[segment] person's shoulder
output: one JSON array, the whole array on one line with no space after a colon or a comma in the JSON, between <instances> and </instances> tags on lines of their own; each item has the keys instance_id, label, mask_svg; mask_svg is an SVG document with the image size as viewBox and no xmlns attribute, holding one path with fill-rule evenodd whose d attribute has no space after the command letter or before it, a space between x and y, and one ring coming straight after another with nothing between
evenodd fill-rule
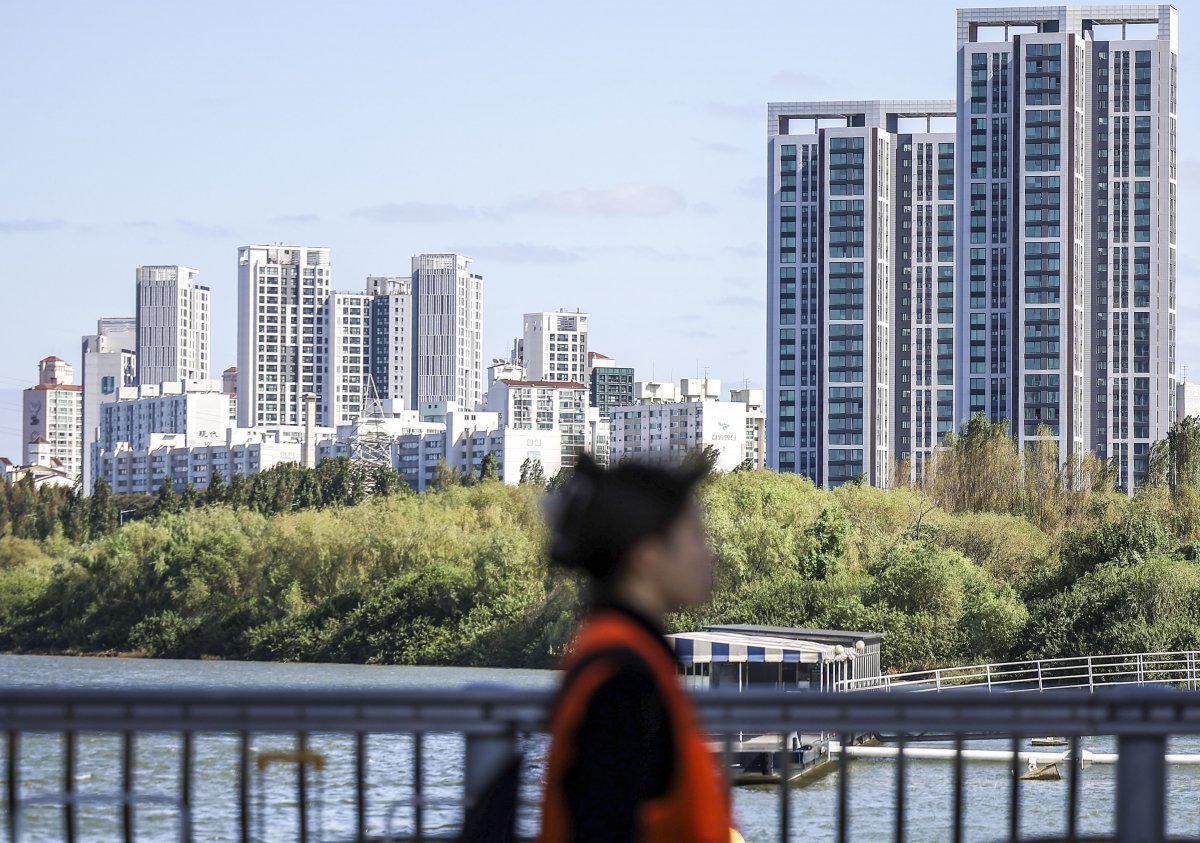
<instances>
[{"instance_id":1,"label":"person's shoulder","mask_svg":"<svg viewBox=\"0 0 1200 843\"><path fill-rule=\"evenodd\" d=\"M593 698L641 699L658 696L657 680L653 669L641 654L629 648L616 647L593 653L569 668L564 678L563 689L567 690L580 683L591 686Z\"/></svg>"}]
</instances>

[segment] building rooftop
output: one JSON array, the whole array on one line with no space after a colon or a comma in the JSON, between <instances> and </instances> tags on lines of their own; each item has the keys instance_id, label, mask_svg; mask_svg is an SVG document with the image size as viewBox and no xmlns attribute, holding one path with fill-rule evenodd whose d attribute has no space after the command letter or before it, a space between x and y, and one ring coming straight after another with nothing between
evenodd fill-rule
<instances>
[{"instance_id":1,"label":"building rooftop","mask_svg":"<svg viewBox=\"0 0 1200 843\"><path fill-rule=\"evenodd\" d=\"M587 389L586 385L578 382L556 381L544 381L546 380L533 381L510 379L501 379L497 382L510 386L521 386L570 389Z\"/></svg>"},{"instance_id":2,"label":"building rooftop","mask_svg":"<svg viewBox=\"0 0 1200 843\"><path fill-rule=\"evenodd\" d=\"M861 640L868 645L881 642L885 633L769 626L742 624L706 626L704 630L712 632L726 632L750 635L759 635L793 639L799 639L832 645L841 644L852 647L856 641Z\"/></svg>"},{"instance_id":3,"label":"building rooftop","mask_svg":"<svg viewBox=\"0 0 1200 843\"><path fill-rule=\"evenodd\" d=\"M792 118L816 121L821 120L844 120L847 127L873 127L896 132L897 120L904 119L954 118L957 106L953 100L851 100L847 101L818 101L774 102L768 103L768 137L789 134L788 121Z\"/></svg>"},{"instance_id":4,"label":"building rooftop","mask_svg":"<svg viewBox=\"0 0 1200 843\"><path fill-rule=\"evenodd\" d=\"M683 664L764 662L775 663L799 663L814 664L835 655L833 646L815 641L722 630L709 630L701 632L682 633L666 636L674 650L677 658Z\"/></svg>"},{"instance_id":5,"label":"building rooftop","mask_svg":"<svg viewBox=\"0 0 1200 843\"><path fill-rule=\"evenodd\" d=\"M28 389L40 391L82 391L84 386L77 384L36 384Z\"/></svg>"}]
</instances>

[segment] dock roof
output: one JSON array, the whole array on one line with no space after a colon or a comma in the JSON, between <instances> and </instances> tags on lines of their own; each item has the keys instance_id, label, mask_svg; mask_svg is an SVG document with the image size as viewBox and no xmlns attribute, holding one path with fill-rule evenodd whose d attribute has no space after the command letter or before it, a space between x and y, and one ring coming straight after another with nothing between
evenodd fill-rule
<instances>
[{"instance_id":1,"label":"dock roof","mask_svg":"<svg viewBox=\"0 0 1200 843\"><path fill-rule=\"evenodd\" d=\"M834 658L834 646L811 641L765 635L718 631L703 631L668 635L667 639L674 649L677 657L682 664L763 662L770 663L796 663L815 664L825 659Z\"/></svg>"}]
</instances>

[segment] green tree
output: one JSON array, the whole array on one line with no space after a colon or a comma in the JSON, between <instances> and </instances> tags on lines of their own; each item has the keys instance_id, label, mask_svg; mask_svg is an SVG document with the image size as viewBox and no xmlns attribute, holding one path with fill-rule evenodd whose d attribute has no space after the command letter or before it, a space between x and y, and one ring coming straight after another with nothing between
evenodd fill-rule
<instances>
[{"instance_id":1,"label":"green tree","mask_svg":"<svg viewBox=\"0 0 1200 843\"><path fill-rule=\"evenodd\" d=\"M31 475L26 474L13 486L10 507L12 522L12 534L18 538L33 539L38 538L37 521L37 495Z\"/></svg>"},{"instance_id":2,"label":"green tree","mask_svg":"<svg viewBox=\"0 0 1200 843\"><path fill-rule=\"evenodd\" d=\"M536 458L526 458L523 462L520 468L520 472L519 485L532 485L545 488L546 482L545 474L540 460Z\"/></svg>"},{"instance_id":3,"label":"green tree","mask_svg":"<svg viewBox=\"0 0 1200 843\"><path fill-rule=\"evenodd\" d=\"M1147 482L1151 484L1163 485L1173 490L1186 486L1200 489L1200 417L1189 416L1176 422L1169 428L1166 438L1155 442L1150 449Z\"/></svg>"},{"instance_id":4,"label":"green tree","mask_svg":"<svg viewBox=\"0 0 1200 843\"><path fill-rule=\"evenodd\" d=\"M157 500L154 510L154 515L171 514L179 512L181 507L181 497L174 487L174 481L172 475L167 475L159 489L157 496Z\"/></svg>"},{"instance_id":5,"label":"green tree","mask_svg":"<svg viewBox=\"0 0 1200 843\"><path fill-rule=\"evenodd\" d=\"M11 530L12 521L10 512L12 491L12 485L6 478L0 477L0 537L7 535Z\"/></svg>"},{"instance_id":6,"label":"green tree","mask_svg":"<svg viewBox=\"0 0 1200 843\"><path fill-rule=\"evenodd\" d=\"M80 489L71 489L68 494L61 515L63 532L67 539L73 542L80 543L87 541L89 537L88 512L88 504Z\"/></svg>"},{"instance_id":7,"label":"green tree","mask_svg":"<svg viewBox=\"0 0 1200 843\"><path fill-rule=\"evenodd\" d=\"M227 487L223 473L216 469L213 469L206 489L204 495L204 503L207 505L220 505L226 501Z\"/></svg>"},{"instance_id":8,"label":"green tree","mask_svg":"<svg viewBox=\"0 0 1200 843\"><path fill-rule=\"evenodd\" d=\"M233 508L238 508L246 505L247 486L246 477L240 473L234 473L230 478L228 487L224 497L226 502Z\"/></svg>"},{"instance_id":9,"label":"green tree","mask_svg":"<svg viewBox=\"0 0 1200 843\"><path fill-rule=\"evenodd\" d=\"M111 488L106 479L98 478L94 483L92 495L88 499L88 532L93 537L99 537L107 535L115 530L118 525L118 516L117 509L114 503Z\"/></svg>"},{"instance_id":10,"label":"green tree","mask_svg":"<svg viewBox=\"0 0 1200 843\"><path fill-rule=\"evenodd\" d=\"M720 449L708 443L701 448L694 448L688 451L684 457L683 464L685 467L702 466L709 471L714 470L720 458L721 454Z\"/></svg>"},{"instance_id":11,"label":"green tree","mask_svg":"<svg viewBox=\"0 0 1200 843\"><path fill-rule=\"evenodd\" d=\"M481 482L496 481L500 480L499 464L494 452L488 451L481 460L479 474L479 478Z\"/></svg>"},{"instance_id":12,"label":"green tree","mask_svg":"<svg viewBox=\"0 0 1200 843\"><path fill-rule=\"evenodd\" d=\"M462 476L458 471L451 469L447 463L443 460L439 460L433 470L430 484L432 489L439 492L446 491L452 488L462 485Z\"/></svg>"}]
</instances>

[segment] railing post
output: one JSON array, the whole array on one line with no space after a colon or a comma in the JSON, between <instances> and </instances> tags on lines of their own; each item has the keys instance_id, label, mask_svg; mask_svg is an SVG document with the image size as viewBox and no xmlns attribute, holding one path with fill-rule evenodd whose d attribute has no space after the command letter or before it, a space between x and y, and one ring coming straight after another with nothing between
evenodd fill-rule
<instances>
[{"instance_id":1,"label":"railing post","mask_svg":"<svg viewBox=\"0 0 1200 843\"><path fill-rule=\"evenodd\" d=\"M496 777L514 757L516 753L515 734L506 731L492 734L467 734L465 740L464 797L468 808L485 793Z\"/></svg>"},{"instance_id":2,"label":"railing post","mask_svg":"<svg viewBox=\"0 0 1200 843\"><path fill-rule=\"evenodd\" d=\"M1139 687L1144 685L1144 678L1143 659L1140 653L1135 656L1136 660L1137 683Z\"/></svg>"},{"instance_id":3,"label":"railing post","mask_svg":"<svg viewBox=\"0 0 1200 843\"><path fill-rule=\"evenodd\" d=\"M987 685L989 693L992 689L991 664L985 666Z\"/></svg>"},{"instance_id":4,"label":"railing post","mask_svg":"<svg viewBox=\"0 0 1200 843\"><path fill-rule=\"evenodd\" d=\"M1037 674L1038 688L1039 692L1044 691L1043 683L1043 679L1042 664L1041 660L1036 661L1037 669Z\"/></svg>"},{"instance_id":5,"label":"railing post","mask_svg":"<svg viewBox=\"0 0 1200 843\"><path fill-rule=\"evenodd\" d=\"M1089 691L1094 693L1094 674L1093 659L1090 655L1087 657L1088 673L1088 683Z\"/></svg>"},{"instance_id":6,"label":"railing post","mask_svg":"<svg viewBox=\"0 0 1200 843\"><path fill-rule=\"evenodd\" d=\"M940 669L935 671L935 680L936 690L940 692L941 688L941 673Z\"/></svg>"},{"instance_id":7,"label":"railing post","mask_svg":"<svg viewBox=\"0 0 1200 843\"><path fill-rule=\"evenodd\" d=\"M1163 736L1123 736L1118 738L1118 758L1116 776L1117 817L1116 840L1122 843L1146 843L1165 840L1166 740Z\"/></svg>"}]
</instances>

